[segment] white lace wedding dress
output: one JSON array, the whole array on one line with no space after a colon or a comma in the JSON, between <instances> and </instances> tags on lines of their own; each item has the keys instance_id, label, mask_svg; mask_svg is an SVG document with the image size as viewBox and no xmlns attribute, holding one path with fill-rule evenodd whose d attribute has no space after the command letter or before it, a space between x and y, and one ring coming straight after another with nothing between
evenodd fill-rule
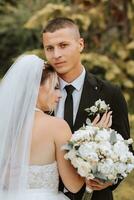
<instances>
[{"instance_id":1,"label":"white lace wedding dress","mask_svg":"<svg viewBox=\"0 0 134 200\"><path fill-rule=\"evenodd\" d=\"M20 190L19 196L16 197L14 194L16 193L10 193L7 195L6 191L1 198L1 196L0 195L0 200L68 200L70 199L63 194L63 193L58 191L59 179L59 175L57 166L57 162L56 161L51 164L43 165L30 165L29 168L28 179L27 184L27 188L26 190L22 192Z\"/></svg>"},{"instance_id":2,"label":"white lace wedding dress","mask_svg":"<svg viewBox=\"0 0 134 200\"><path fill-rule=\"evenodd\" d=\"M59 178L59 176L57 166L57 162L55 161L54 163L40 166L38 165L31 165L29 168L28 187L28 189L23 197L23 199L28 200L70 200L62 193L58 192Z\"/></svg>"}]
</instances>

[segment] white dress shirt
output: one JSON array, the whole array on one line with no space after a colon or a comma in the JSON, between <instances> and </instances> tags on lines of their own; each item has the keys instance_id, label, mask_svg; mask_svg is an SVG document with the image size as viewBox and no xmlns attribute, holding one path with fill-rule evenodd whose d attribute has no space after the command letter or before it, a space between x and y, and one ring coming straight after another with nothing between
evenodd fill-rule
<instances>
[{"instance_id":1,"label":"white dress shirt","mask_svg":"<svg viewBox=\"0 0 134 200\"><path fill-rule=\"evenodd\" d=\"M58 104L55 112L55 116L59 117L60 118L64 118L64 105L67 94L65 88L66 85L70 85L70 84L76 89L73 92L72 97L73 95L73 123L75 122L76 116L78 109L81 97L81 95L84 83L85 76L86 72L84 67L83 66L83 70L79 77L76 78L73 82L69 83L68 83L62 79L60 78L59 77L60 84L61 96L62 96Z\"/></svg>"}]
</instances>

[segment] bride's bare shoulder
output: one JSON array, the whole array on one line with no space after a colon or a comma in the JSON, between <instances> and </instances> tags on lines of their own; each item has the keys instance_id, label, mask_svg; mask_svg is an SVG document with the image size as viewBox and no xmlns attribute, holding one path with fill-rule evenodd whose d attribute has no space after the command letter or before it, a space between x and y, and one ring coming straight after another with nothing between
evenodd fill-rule
<instances>
[{"instance_id":1,"label":"bride's bare shoulder","mask_svg":"<svg viewBox=\"0 0 134 200\"><path fill-rule=\"evenodd\" d=\"M36 121L38 126L36 126L38 130L42 131L43 134L47 133L53 135L54 139L56 137L60 138L59 137L61 134L61 137L66 137L64 136L68 135L66 136L71 135L71 131L66 121L60 118L52 116L45 114L41 115L41 114L37 116L39 118Z\"/></svg>"},{"instance_id":2,"label":"bride's bare shoulder","mask_svg":"<svg viewBox=\"0 0 134 200\"><path fill-rule=\"evenodd\" d=\"M46 127L53 128L57 128L55 127L60 128L68 128L69 127L66 121L63 119L57 117L51 116L47 114L43 114L41 115L42 114L38 115L36 119L38 120L35 120L39 122Z\"/></svg>"},{"instance_id":3,"label":"bride's bare shoulder","mask_svg":"<svg viewBox=\"0 0 134 200\"><path fill-rule=\"evenodd\" d=\"M64 136L66 135L70 136L71 135L71 131L69 126L66 121L62 119L57 117L49 116L49 121L48 125L49 123L49 127L51 127L51 129L55 136L58 135L59 138L60 134L62 138L64 134Z\"/></svg>"},{"instance_id":4,"label":"bride's bare shoulder","mask_svg":"<svg viewBox=\"0 0 134 200\"><path fill-rule=\"evenodd\" d=\"M48 116L49 123L53 125L53 129L54 127L61 128L69 128L69 127L66 121L63 119L56 117L52 116Z\"/></svg>"}]
</instances>

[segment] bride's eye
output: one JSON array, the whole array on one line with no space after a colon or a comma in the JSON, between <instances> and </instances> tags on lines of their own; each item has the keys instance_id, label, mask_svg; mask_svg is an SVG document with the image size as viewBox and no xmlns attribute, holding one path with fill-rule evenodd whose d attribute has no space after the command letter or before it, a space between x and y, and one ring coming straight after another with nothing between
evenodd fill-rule
<instances>
[{"instance_id":1,"label":"bride's eye","mask_svg":"<svg viewBox=\"0 0 134 200\"><path fill-rule=\"evenodd\" d=\"M55 86L55 90L59 90L60 88L58 84Z\"/></svg>"}]
</instances>

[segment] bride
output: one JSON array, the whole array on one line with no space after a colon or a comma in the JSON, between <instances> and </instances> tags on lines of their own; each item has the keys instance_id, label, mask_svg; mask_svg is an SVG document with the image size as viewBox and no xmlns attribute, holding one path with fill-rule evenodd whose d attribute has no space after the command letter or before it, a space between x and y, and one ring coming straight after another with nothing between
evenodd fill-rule
<instances>
[{"instance_id":1,"label":"bride","mask_svg":"<svg viewBox=\"0 0 134 200\"><path fill-rule=\"evenodd\" d=\"M64 120L50 116L51 115L45 114L54 110L61 96L59 88L59 84L57 75L53 68L49 65L44 63L44 61L35 55L25 55L18 58L8 71L0 83L0 200L69 200L63 193L58 192L59 176L60 175L65 186L68 190L74 193L80 190L84 183L84 179L78 175L76 171L68 161L64 159L64 151L61 150L62 145L66 143L71 137L71 131L68 125ZM98 123L99 118L97 117L93 120L93 125L110 127L112 122L110 119L111 112L110 112L102 117Z\"/></svg>"},{"instance_id":2,"label":"bride","mask_svg":"<svg viewBox=\"0 0 134 200\"><path fill-rule=\"evenodd\" d=\"M61 96L59 91L58 78L56 73L50 65L44 65L44 61L35 55L26 55L18 58L5 75L0 84L0 164L0 199L5 200L18 200L22 199L31 200L64 200L68 199L64 194L58 192L59 177L59 173L67 189L74 193L80 190L84 183L84 180L77 174L75 170L68 161L64 159L64 153L61 149L62 145L66 143L71 138L71 132L69 127L65 121L45 114L44 112L53 111Z\"/></svg>"}]
</instances>

